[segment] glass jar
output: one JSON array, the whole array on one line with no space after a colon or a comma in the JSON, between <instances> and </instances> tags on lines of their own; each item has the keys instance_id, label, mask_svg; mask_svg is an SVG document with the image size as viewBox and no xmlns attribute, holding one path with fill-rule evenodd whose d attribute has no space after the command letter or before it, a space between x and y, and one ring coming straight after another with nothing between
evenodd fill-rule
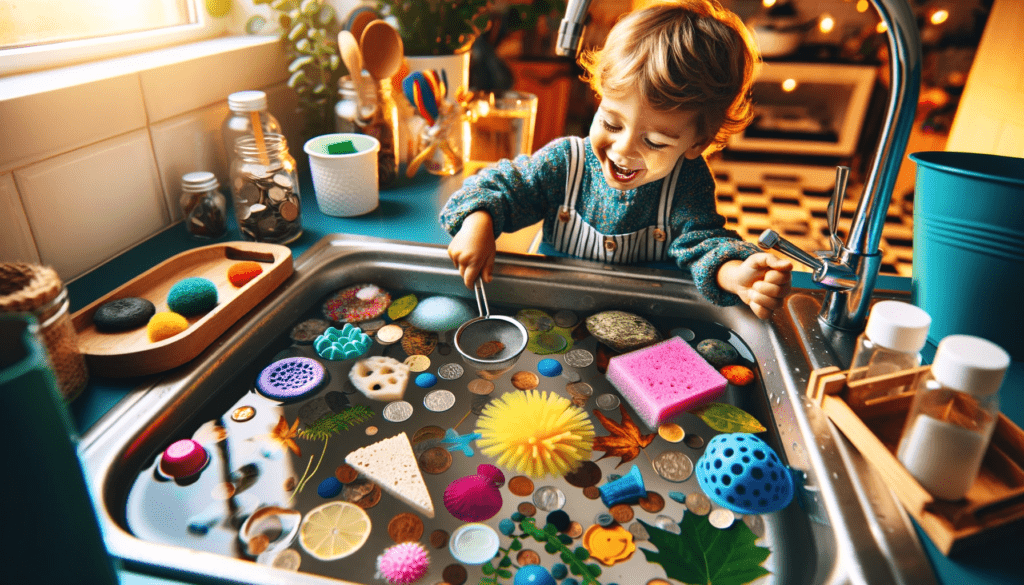
<instances>
[{"instance_id":1,"label":"glass jar","mask_svg":"<svg viewBox=\"0 0 1024 585\"><path fill-rule=\"evenodd\" d=\"M963 498L976 479L998 418L999 408L998 391L1010 362L1009 354L997 345L982 338L966 335L949 335L940 342L929 372L918 381L897 452L898 459L910 473L934 497L946 500L957 500Z\"/></svg>"},{"instance_id":2,"label":"glass jar","mask_svg":"<svg viewBox=\"0 0 1024 585\"><path fill-rule=\"evenodd\" d=\"M292 242L302 235L300 194L295 160L289 153L285 137L279 134L266 134L262 143L258 143L254 136L245 136L238 138L235 144L235 157L231 167L231 185L236 219L243 238L252 241L285 244Z\"/></svg>"},{"instance_id":3,"label":"glass jar","mask_svg":"<svg viewBox=\"0 0 1024 585\"><path fill-rule=\"evenodd\" d=\"M183 174L181 185L182 193L180 199L181 208L184 215L186 228L192 235L202 238L218 238L224 235L227 229L226 214L226 197L218 190L219 183L214 174L206 171Z\"/></svg>"},{"instance_id":4,"label":"glass jar","mask_svg":"<svg viewBox=\"0 0 1024 585\"><path fill-rule=\"evenodd\" d=\"M451 105L443 111L433 125L423 128L420 139L421 154L432 149L423 164L430 173L441 176L455 175L463 170L464 125L464 118L461 106Z\"/></svg>"},{"instance_id":5,"label":"glass jar","mask_svg":"<svg viewBox=\"0 0 1024 585\"><path fill-rule=\"evenodd\" d=\"M346 133L358 133L374 137L380 144L378 155L378 188L388 187L396 180L398 172L398 162L397 149L399 133L397 104L394 98L390 79L378 83L369 73L363 72L361 87L363 94L359 94L351 76L344 76L339 81L339 100L335 107L336 119L336 131Z\"/></svg>"},{"instance_id":6,"label":"glass jar","mask_svg":"<svg viewBox=\"0 0 1024 585\"><path fill-rule=\"evenodd\" d=\"M234 146L238 138L248 135L255 136L254 129L258 128L263 135L283 133L279 122L268 110L267 96L265 92L257 90L248 90L233 93L228 96L229 115L222 124L222 137L228 165L230 166L235 156ZM260 121L256 125L255 120Z\"/></svg>"},{"instance_id":7,"label":"glass jar","mask_svg":"<svg viewBox=\"0 0 1024 585\"><path fill-rule=\"evenodd\" d=\"M894 373L901 370L914 368L921 364L921 351L927 340L931 319L927 312L913 304L888 300L873 304L864 332L858 337L850 368L850 381ZM864 401L905 392L905 387L891 387L866 391L859 396Z\"/></svg>"}]
</instances>

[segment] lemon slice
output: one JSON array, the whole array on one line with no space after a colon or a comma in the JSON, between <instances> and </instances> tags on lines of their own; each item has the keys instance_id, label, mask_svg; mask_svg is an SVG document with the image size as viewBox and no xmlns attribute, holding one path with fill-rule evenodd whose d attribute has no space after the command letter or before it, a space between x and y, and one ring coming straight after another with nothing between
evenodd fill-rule
<instances>
[{"instance_id":1,"label":"lemon slice","mask_svg":"<svg viewBox=\"0 0 1024 585\"><path fill-rule=\"evenodd\" d=\"M354 553L366 542L371 530L371 520L363 509L351 503L340 501L334 501L319 506L309 511L302 520L299 530L299 543L305 551L319 560L330 561L346 557Z\"/></svg>"}]
</instances>

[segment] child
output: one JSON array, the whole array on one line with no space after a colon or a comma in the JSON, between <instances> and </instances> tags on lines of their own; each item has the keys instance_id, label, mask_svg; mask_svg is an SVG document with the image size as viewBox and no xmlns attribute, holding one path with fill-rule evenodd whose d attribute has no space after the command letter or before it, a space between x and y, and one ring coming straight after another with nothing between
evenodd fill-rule
<instances>
[{"instance_id":1,"label":"child","mask_svg":"<svg viewBox=\"0 0 1024 585\"><path fill-rule=\"evenodd\" d=\"M724 229L725 219L715 210L714 181L704 155L724 146L729 136L745 128L751 117L750 90L759 56L741 20L714 0L673 0L627 14L611 29L603 49L582 56L591 86L602 99L587 140L573 137L557 139L531 156L504 161L466 180L441 211L441 224L454 238L447 250L469 288L478 277L491 281L497 235L526 227L543 218L543 242L564 254L612 263L626 263L670 260L690 271L699 293L717 305L748 304L759 318L767 319L790 290L792 264L742 241L736 232Z\"/></svg>"}]
</instances>

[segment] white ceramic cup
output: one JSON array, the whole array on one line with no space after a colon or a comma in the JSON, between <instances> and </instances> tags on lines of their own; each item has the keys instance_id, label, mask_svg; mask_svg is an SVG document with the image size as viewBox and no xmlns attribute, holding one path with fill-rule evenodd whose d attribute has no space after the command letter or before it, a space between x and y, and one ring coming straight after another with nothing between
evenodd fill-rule
<instances>
[{"instance_id":1,"label":"white ceramic cup","mask_svg":"<svg viewBox=\"0 0 1024 585\"><path fill-rule=\"evenodd\" d=\"M335 133L318 136L307 141L303 147L309 158L316 200L321 212L328 216L347 217L362 215L375 209L379 202L378 173L378 153L381 145L378 140L370 136L352 133ZM348 140L357 152L347 154L329 154L328 147Z\"/></svg>"}]
</instances>

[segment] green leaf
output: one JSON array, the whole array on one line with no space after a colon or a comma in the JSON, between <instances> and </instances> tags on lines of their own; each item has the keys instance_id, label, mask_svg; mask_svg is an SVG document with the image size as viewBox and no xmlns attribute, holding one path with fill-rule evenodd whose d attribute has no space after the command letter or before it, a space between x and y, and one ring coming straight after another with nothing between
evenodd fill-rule
<instances>
[{"instance_id":1,"label":"green leaf","mask_svg":"<svg viewBox=\"0 0 1024 585\"><path fill-rule=\"evenodd\" d=\"M755 545L757 538L744 522L738 522L728 529L721 530L711 526L706 516L685 513L679 524L682 533L678 535L640 521L650 535L649 541L659 550L655 551L640 548L647 560L662 566L668 577L693 585L744 585L770 572L761 566L770 554L770 549Z\"/></svg>"},{"instance_id":2,"label":"green leaf","mask_svg":"<svg viewBox=\"0 0 1024 585\"><path fill-rule=\"evenodd\" d=\"M512 575L510 571L506 569L497 569L497 574L503 578L510 578Z\"/></svg>"},{"instance_id":3,"label":"green leaf","mask_svg":"<svg viewBox=\"0 0 1024 585\"><path fill-rule=\"evenodd\" d=\"M500 568L501 567L507 567L511 565L512 561L508 556L504 556L499 563Z\"/></svg>"},{"instance_id":4,"label":"green leaf","mask_svg":"<svg viewBox=\"0 0 1024 585\"><path fill-rule=\"evenodd\" d=\"M518 551L518 550L522 549L522 545L523 546L521 542L518 538L514 538L512 542L509 546L510 550Z\"/></svg>"},{"instance_id":5,"label":"green leaf","mask_svg":"<svg viewBox=\"0 0 1024 585\"><path fill-rule=\"evenodd\" d=\"M559 547L552 542L547 542L544 547L545 551L549 553L549 554L553 554L559 550Z\"/></svg>"},{"instance_id":6,"label":"green leaf","mask_svg":"<svg viewBox=\"0 0 1024 585\"><path fill-rule=\"evenodd\" d=\"M754 417L740 408L729 404L719 403L712 403L707 405L693 409L690 412L701 418L708 426L719 432L732 433L736 432L757 433L766 431L765 427Z\"/></svg>"},{"instance_id":7,"label":"green leaf","mask_svg":"<svg viewBox=\"0 0 1024 585\"><path fill-rule=\"evenodd\" d=\"M495 573L495 568L492 566L490 561L489 561L481 565L481 570L484 575L491 575Z\"/></svg>"}]
</instances>

